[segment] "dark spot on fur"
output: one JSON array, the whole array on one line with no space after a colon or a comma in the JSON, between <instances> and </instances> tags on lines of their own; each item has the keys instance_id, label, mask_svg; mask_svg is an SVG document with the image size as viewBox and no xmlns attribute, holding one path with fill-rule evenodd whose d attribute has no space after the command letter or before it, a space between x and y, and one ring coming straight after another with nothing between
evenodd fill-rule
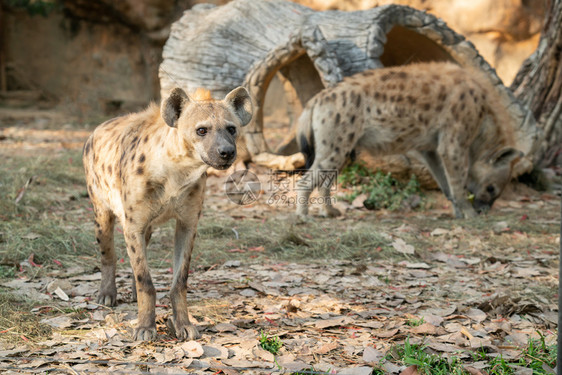
<instances>
[{"instance_id":1,"label":"dark spot on fur","mask_svg":"<svg viewBox=\"0 0 562 375\"><path fill-rule=\"evenodd\" d=\"M425 103L423 106L423 108L425 111L429 111L431 107L430 103Z\"/></svg>"},{"instance_id":2,"label":"dark spot on fur","mask_svg":"<svg viewBox=\"0 0 562 375\"><path fill-rule=\"evenodd\" d=\"M140 284L142 284L144 280L144 279L140 274L136 276L137 282Z\"/></svg>"},{"instance_id":3,"label":"dark spot on fur","mask_svg":"<svg viewBox=\"0 0 562 375\"><path fill-rule=\"evenodd\" d=\"M87 142L86 143L84 149L84 154L87 155L88 155L91 149L91 142L89 141Z\"/></svg>"},{"instance_id":4,"label":"dark spot on fur","mask_svg":"<svg viewBox=\"0 0 562 375\"><path fill-rule=\"evenodd\" d=\"M422 92L425 94L429 94L430 90L429 84L428 83L424 83L422 86Z\"/></svg>"},{"instance_id":5,"label":"dark spot on fur","mask_svg":"<svg viewBox=\"0 0 562 375\"><path fill-rule=\"evenodd\" d=\"M380 80L384 82L385 81L389 80L392 76L392 74L388 73L384 74L380 77Z\"/></svg>"},{"instance_id":6,"label":"dark spot on fur","mask_svg":"<svg viewBox=\"0 0 562 375\"><path fill-rule=\"evenodd\" d=\"M397 75L398 78L404 79L408 77L408 74L405 72L398 72Z\"/></svg>"},{"instance_id":7,"label":"dark spot on fur","mask_svg":"<svg viewBox=\"0 0 562 375\"><path fill-rule=\"evenodd\" d=\"M143 140L144 143L146 144L148 140L149 136L147 135L146 135Z\"/></svg>"},{"instance_id":8,"label":"dark spot on fur","mask_svg":"<svg viewBox=\"0 0 562 375\"><path fill-rule=\"evenodd\" d=\"M332 93L330 97L332 101L335 101L336 99L336 94L334 93Z\"/></svg>"},{"instance_id":9,"label":"dark spot on fur","mask_svg":"<svg viewBox=\"0 0 562 375\"><path fill-rule=\"evenodd\" d=\"M339 153L340 149L339 147L335 147L334 151L337 153Z\"/></svg>"},{"instance_id":10,"label":"dark spot on fur","mask_svg":"<svg viewBox=\"0 0 562 375\"><path fill-rule=\"evenodd\" d=\"M145 160L145 156L144 154L140 154L142 155L140 156L138 161L140 162L138 163L143 163Z\"/></svg>"},{"instance_id":11,"label":"dark spot on fur","mask_svg":"<svg viewBox=\"0 0 562 375\"><path fill-rule=\"evenodd\" d=\"M335 117L335 125L338 126L340 122L341 118L340 113L337 113Z\"/></svg>"},{"instance_id":12,"label":"dark spot on fur","mask_svg":"<svg viewBox=\"0 0 562 375\"><path fill-rule=\"evenodd\" d=\"M436 111L439 112L443 109L443 105L440 104L436 106Z\"/></svg>"},{"instance_id":13,"label":"dark spot on fur","mask_svg":"<svg viewBox=\"0 0 562 375\"><path fill-rule=\"evenodd\" d=\"M136 250L134 246L131 246L130 248L132 253L136 253Z\"/></svg>"},{"instance_id":14,"label":"dark spot on fur","mask_svg":"<svg viewBox=\"0 0 562 375\"><path fill-rule=\"evenodd\" d=\"M143 167L138 167L136 172L137 172L138 175L140 175L144 174L144 170Z\"/></svg>"},{"instance_id":15,"label":"dark spot on fur","mask_svg":"<svg viewBox=\"0 0 562 375\"><path fill-rule=\"evenodd\" d=\"M350 119L350 123L353 124L355 122L356 118L355 114L354 116L353 114Z\"/></svg>"},{"instance_id":16,"label":"dark spot on fur","mask_svg":"<svg viewBox=\"0 0 562 375\"><path fill-rule=\"evenodd\" d=\"M108 168L108 172L111 176L113 172L112 166L108 166L107 170Z\"/></svg>"},{"instance_id":17,"label":"dark spot on fur","mask_svg":"<svg viewBox=\"0 0 562 375\"><path fill-rule=\"evenodd\" d=\"M358 107L360 107L361 101L361 95L359 95L357 96L356 105Z\"/></svg>"},{"instance_id":18,"label":"dark spot on fur","mask_svg":"<svg viewBox=\"0 0 562 375\"><path fill-rule=\"evenodd\" d=\"M399 103L403 101L403 96L401 95L397 95L396 99L396 103L397 102Z\"/></svg>"},{"instance_id":19,"label":"dark spot on fur","mask_svg":"<svg viewBox=\"0 0 562 375\"><path fill-rule=\"evenodd\" d=\"M355 134L354 132L350 133L348 135L348 141L351 142L353 141Z\"/></svg>"},{"instance_id":20,"label":"dark spot on fur","mask_svg":"<svg viewBox=\"0 0 562 375\"><path fill-rule=\"evenodd\" d=\"M459 99L462 101L462 99L463 101L465 97L465 93L463 91L460 95Z\"/></svg>"},{"instance_id":21,"label":"dark spot on fur","mask_svg":"<svg viewBox=\"0 0 562 375\"><path fill-rule=\"evenodd\" d=\"M376 108L376 113L377 115L381 115L382 113L380 109L378 108Z\"/></svg>"},{"instance_id":22,"label":"dark spot on fur","mask_svg":"<svg viewBox=\"0 0 562 375\"><path fill-rule=\"evenodd\" d=\"M321 144L322 143L324 145L326 145L327 141L326 143L326 140L322 140Z\"/></svg>"},{"instance_id":23,"label":"dark spot on fur","mask_svg":"<svg viewBox=\"0 0 562 375\"><path fill-rule=\"evenodd\" d=\"M380 93L376 91L374 93L374 97L375 99L379 99L380 95Z\"/></svg>"},{"instance_id":24,"label":"dark spot on fur","mask_svg":"<svg viewBox=\"0 0 562 375\"><path fill-rule=\"evenodd\" d=\"M341 93L342 99L342 106L345 107L346 105L347 98L346 97L346 93L345 91Z\"/></svg>"},{"instance_id":25,"label":"dark spot on fur","mask_svg":"<svg viewBox=\"0 0 562 375\"><path fill-rule=\"evenodd\" d=\"M101 242L100 238L96 237L96 241L99 245Z\"/></svg>"},{"instance_id":26,"label":"dark spot on fur","mask_svg":"<svg viewBox=\"0 0 562 375\"><path fill-rule=\"evenodd\" d=\"M142 263L142 259L140 257L136 259L136 264L139 265Z\"/></svg>"},{"instance_id":27,"label":"dark spot on fur","mask_svg":"<svg viewBox=\"0 0 562 375\"><path fill-rule=\"evenodd\" d=\"M371 113L371 108L369 107L366 108L367 112L367 113Z\"/></svg>"}]
</instances>

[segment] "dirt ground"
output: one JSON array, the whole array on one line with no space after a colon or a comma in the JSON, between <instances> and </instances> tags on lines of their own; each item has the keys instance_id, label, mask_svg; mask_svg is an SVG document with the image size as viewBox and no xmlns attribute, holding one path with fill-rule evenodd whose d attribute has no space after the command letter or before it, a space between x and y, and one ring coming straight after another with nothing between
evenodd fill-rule
<instances>
[{"instance_id":1,"label":"dirt ground","mask_svg":"<svg viewBox=\"0 0 562 375\"><path fill-rule=\"evenodd\" d=\"M489 358L500 357L509 362L514 374L528 374L526 367L512 363L525 358L523 351L530 339L543 339L549 346L556 341L558 265L560 234L560 192L539 193L521 184L512 184L488 214L472 220L453 220L449 205L440 192L425 192L427 207L421 211L370 211L342 199L348 193L340 187L335 193L344 216L336 219L315 218L307 224L295 224L292 205L267 203L271 195L270 176L265 169L253 168L262 185L261 198L243 207L230 201L224 192L225 176L209 177L204 213L201 219L189 283L190 312L203 337L197 341L179 342L167 334L166 321L171 312L168 292L171 281L173 226L167 225L156 231L149 250L153 280L157 291L158 341L148 343L132 341L137 306L131 302L131 272L118 228L116 241L120 256L117 278L118 306L112 309L94 303L100 278L93 231L93 222L80 165L80 146L91 129L52 130L35 122L33 126L0 128L0 188L0 251L2 270L0 297L0 368L5 373L193 373L210 374L321 373L338 374L405 373L412 365L399 360L399 349L407 343L422 345L427 353L461 360L467 374L494 373ZM282 345L276 356L259 346L264 337L278 337Z\"/></svg>"}]
</instances>

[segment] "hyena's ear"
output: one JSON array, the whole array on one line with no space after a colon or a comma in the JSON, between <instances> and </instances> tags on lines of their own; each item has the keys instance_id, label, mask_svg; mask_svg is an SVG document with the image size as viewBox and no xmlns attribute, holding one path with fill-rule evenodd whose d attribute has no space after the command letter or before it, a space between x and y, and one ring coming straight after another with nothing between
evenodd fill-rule
<instances>
[{"instance_id":1,"label":"hyena's ear","mask_svg":"<svg viewBox=\"0 0 562 375\"><path fill-rule=\"evenodd\" d=\"M179 118L183 109L189 100L188 96L185 91L180 88L174 88L168 98L162 102L161 109L161 115L168 126L172 127L176 127Z\"/></svg>"},{"instance_id":2,"label":"hyena's ear","mask_svg":"<svg viewBox=\"0 0 562 375\"><path fill-rule=\"evenodd\" d=\"M510 147L504 147L493 154L490 160L493 165L497 167L509 165L512 166L524 156L524 153L520 151Z\"/></svg>"},{"instance_id":3,"label":"hyena's ear","mask_svg":"<svg viewBox=\"0 0 562 375\"><path fill-rule=\"evenodd\" d=\"M237 87L228 94L227 95L224 100L226 104L232 108L234 112L241 122L241 126L245 126L251 121L253 114L253 106L251 98L247 90L243 87Z\"/></svg>"}]
</instances>

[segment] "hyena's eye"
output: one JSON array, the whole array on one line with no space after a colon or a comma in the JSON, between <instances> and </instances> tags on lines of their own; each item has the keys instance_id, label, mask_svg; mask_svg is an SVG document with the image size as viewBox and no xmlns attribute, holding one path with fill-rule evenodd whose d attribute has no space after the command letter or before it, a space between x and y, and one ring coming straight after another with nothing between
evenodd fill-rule
<instances>
[{"instance_id":1,"label":"hyena's eye","mask_svg":"<svg viewBox=\"0 0 562 375\"><path fill-rule=\"evenodd\" d=\"M199 127L201 128L197 128L196 131L197 135L201 136L205 136L207 134L208 130L208 129L204 127Z\"/></svg>"},{"instance_id":2,"label":"hyena's eye","mask_svg":"<svg viewBox=\"0 0 562 375\"><path fill-rule=\"evenodd\" d=\"M486 191L491 195L494 195L495 191L495 189L493 185L489 185L486 187Z\"/></svg>"},{"instance_id":3,"label":"hyena's eye","mask_svg":"<svg viewBox=\"0 0 562 375\"><path fill-rule=\"evenodd\" d=\"M236 133L236 127L232 126L228 126L230 127L227 127L227 131L232 135L235 135Z\"/></svg>"}]
</instances>

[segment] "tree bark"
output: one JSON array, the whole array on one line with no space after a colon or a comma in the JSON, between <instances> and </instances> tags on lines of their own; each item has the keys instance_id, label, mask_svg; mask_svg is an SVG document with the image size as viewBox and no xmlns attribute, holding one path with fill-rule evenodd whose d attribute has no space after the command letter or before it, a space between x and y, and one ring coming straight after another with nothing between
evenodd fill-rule
<instances>
[{"instance_id":1,"label":"tree bark","mask_svg":"<svg viewBox=\"0 0 562 375\"><path fill-rule=\"evenodd\" d=\"M543 130L543 137L539 143L533 158L535 165L547 166L556 164L560 165L562 148L562 69L561 63L562 45L562 0L550 0L538 48L522 65L511 86L516 97L531 110L538 122L538 126Z\"/></svg>"}]
</instances>

